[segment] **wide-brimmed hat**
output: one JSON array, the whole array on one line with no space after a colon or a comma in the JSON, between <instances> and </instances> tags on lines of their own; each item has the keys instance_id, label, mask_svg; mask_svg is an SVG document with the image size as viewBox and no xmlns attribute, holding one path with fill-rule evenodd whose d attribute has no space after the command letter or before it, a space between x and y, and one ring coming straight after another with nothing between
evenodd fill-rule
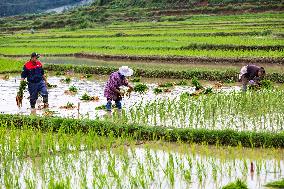
<instances>
[{"instance_id":1,"label":"wide-brimmed hat","mask_svg":"<svg viewBox=\"0 0 284 189\"><path fill-rule=\"evenodd\" d=\"M124 66L120 67L118 72L122 75L128 77L133 75L133 70L127 66Z\"/></svg>"}]
</instances>

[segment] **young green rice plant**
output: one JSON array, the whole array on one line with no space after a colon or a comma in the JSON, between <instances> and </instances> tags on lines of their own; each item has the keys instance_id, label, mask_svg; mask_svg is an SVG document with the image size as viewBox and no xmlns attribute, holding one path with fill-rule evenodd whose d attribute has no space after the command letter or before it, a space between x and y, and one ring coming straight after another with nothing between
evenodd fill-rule
<instances>
[{"instance_id":1,"label":"young green rice plant","mask_svg":"<svg viewBox=\"0 0 284 189\"><path fill-rule=\"evenodd\" d=\"M73 104L75 103L70 102L66 102L68 103L64 106L59 107L65 109L73 109L77 107Z\"/></svg>"},{"instance_id":2,"label":"young green rice plant","mask_svg":"<svg viewBox=\"0 0 284 189\"><path fill-rule=\"evenodd\" d=\"M18 107L22 107L22 103L23 95L27 85L27 82L23 80L23 81L20 82L19 92L18 90L16 98L17 105Z\"/></svg>"},{"instance_id":3,"label":"young green rice plant","mask_svg":"<svg viewBox=\"0 0 284 189\"><path fill-rule=\"evenodd\" d=\"M92 76L92 74L85 74L84 77L87 78L91 78Z\"/></svg>"},{"instance_id":4,"label":"young green rice plant","mask_svg":"<svg viewBox=\"0 0 284 189\"><path fill-rule=\"evenodd\" d=\"M171 82L167 82L165 83L159 84L158 87L173 87L174 85L175 84Z\"/></svg>"},{"instance_id":5,"label":"young green rice plant","mask_svg":"<svg viewBox=\"0 0 284 189\"><path fill-rule=\"evenodd\" d=\"M69 87L69 91L73 93L77 93L78 92L78 88L75 86L73 85Z\"/></svg>"},{"instance_id":6,"label":"young green rice plant","mask_svg":"<svg viewBox=\"0 0 284 189\"><path fill-rule=\"evenodd\" d=\"M267 187L274 188L278 189L277 188L279 189L284 188L284 179L280 179L282 180L275 181L268 183L265 185Z\"/></svg>"},{"instance_id":7,"label":"young green rice plant","mask_svg":"<svg viewBox=\"0 0 284 189\"><path fill-rule=\"evenodd\" d=\"M182 80L177 83L175 84L179 86L184 86L188 85L188 81L186 80Z\"/></svg>"},{"instance_id":8,"label":"young green rice plant","mask_svg":"<svg viewBox=\"0 0 284 189\"><path fill-rule=\"evenodd\" d=\"M203 90L203 94L212 94L213 92L213 88L212 87L208 87Z\"/></svg>"},{"instance_id":9,"label":"young green rice plant","mask_svg":"<svg viewBox=\"0 0 284 189\"><path fill-rule=\"evenodd\" d=\"M269 80L261 80L260 83L261 88L265 89L269 89L267 90L272 89L273 89L273 83Z\"/></svg>"},{"instance_id":10,"label":"young green rice plant","mask_svg":"<svg viewBox=\"0 0 284 189\"><path fill-rule=\"evenodd\" d=\"M93 96L93 97L89 95L85 92L80 99L81 100L86 101L90 101L95 100L93 101L97 101L100 99L96 96Z\"/></svg>"},{"instance_id":11,"label":"young green rice plant","mask_svg":"<svg viewBox=\"0 0 284 189\"><path fill-rule=\"evenodd\" d=\"M154 94L159 94L163 92L163 89L159 88L154 88Z\"/></svg>"},{"instance_id":12,"label":"young green rice plant","mask_svg":"<svg viewBox=\"0 0 284 189\"><path fill-rule=\"evenodd\" d=\"M141 82L141 78L134 78L129 81L136 83Z\"/></svg>"},{"instance_id":13,"label":"young green rice plant","mask_svg":"<svg viewBox=\"0 0 284 189\"><path fill-rule=\"evenodd\" d=\"M195 88L195 90L199 90L204 88L197 79L198 78L194 77L192 79L192 84Z\"/></svg>"},{"instance_id":14,"label":"young green rice plant","mask_svg":"<svg viewBox=\"0 0 284 189\"><path fill-rule=\"evenodd\" d=\"M64 73L60 71L58 71L54 73L56 74L54 75L59 76L64 75Z\"/></svg>"},{"instance_id":15,"label":"young green rice plant","mask_svg":"<svg viewBox=\"0 0 284 189\"><path fill-rule=\"evenodd\" d=\"M142 83L139 83L134 86L134 91L139 93L144 94L148 89L147 85Z\"/></svg>"},{"instance_id":16,"label":"young green rice plant","mask_svg":"<svg viewBox=\"0 0 284 189\"><path fill-rule=\"evenodd\" d=\"M57 85L53 85L49 83L47 83L47 88L51 89L52 88L57 88Z\"/></svg>"},{"instance_id":17,"label":"young green rice plant","mask_svg":"<svg viewBox=\"0 0 284 189\"><path fill-rule=\"evenodd\" d=\"M71 78L69 77L67 77L64 79L59 80L63 83L70 83L71 82Z\"/></svg>"},{"instance_id":18,"label":"young green rice plant","mask_svg":"<svg viewBox=\"0 0 284 189\"><path fill-rule=\"evenodd\" d=\"M227 185L222 187L222 189L248 189L248 188L247 184L243 181L239 179L236 179L238 180L232 183L227 184Z\"/></svg>"}]
</instances>

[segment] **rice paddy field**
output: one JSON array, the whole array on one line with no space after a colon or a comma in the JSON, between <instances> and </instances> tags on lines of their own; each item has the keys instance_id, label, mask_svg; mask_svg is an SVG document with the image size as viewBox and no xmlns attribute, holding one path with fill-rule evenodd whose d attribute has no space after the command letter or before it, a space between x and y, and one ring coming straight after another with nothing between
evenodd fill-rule
<instances>
[{"instance_id":1,"label":"rice paddy field","mask_svg":"<svg viewBox=\"0 0 284 189\"><path fill-rule=\"evenodd\" d=\"M284 13L272 12L226 15L191 15L180 21L127 22L117 22L107 25L84 29L73 29L69 28L36 30L32 33L28 30L4 31L0 35L0 189L19 188L196 188L204 189L235 188L240 184L244 188L257 189L274 188L276 183L280 183L279 188L284 177L284 94L283 39ZM23 105L18 109L15 99L20 83L20 73L25 62L33 51L40 53L49 83L49 110L43 110L41 96L37 102L37 115L30 115L29 100L29 93L24 91ZM104 107L106 100L102 94L109 74L118 69L121 65L126 65L134 69L134 76L128 79L136 90L123 98L123 108L121 112L114 109L111 115L107 114ZM240 68L250 63L265 67L267 73L265 77L266 87L259 90L250 90L245 93L241 91L241 83L237 82ZM198 79L203 88L202 93L197 88Z\"/></svg>"},{"instance_id":2,"label":"rice paddy field","mask_svg":"<svg viewBox=\"0 0 284 189\"><path fill-rule=\"evenodd\" d=\"M35 51L45 54L63 54L83 52L84 53L116 55L149 56L166 56L223 57L239 58L242 57L262 57L279 58L283 57L283 38L281 37L283 33L283 13L262 13L260 14L248 14L227 16L213 15L195 15L183 21L174 22L136 23L127 23L113 24L93 29L88 29L76 31L68 31L68 29L45 30L36 32L32 34L27 31L22 31L11 34L1 34L0 53L6 55L28 55L31 51Z\"/></svg>"}]
</instances>

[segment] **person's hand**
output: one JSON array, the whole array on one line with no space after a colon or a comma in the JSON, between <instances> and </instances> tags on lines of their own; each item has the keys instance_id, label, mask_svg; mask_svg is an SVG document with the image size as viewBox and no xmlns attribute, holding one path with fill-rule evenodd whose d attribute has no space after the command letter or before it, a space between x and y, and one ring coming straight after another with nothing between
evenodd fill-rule
<instances>
[{"instance_id":1,"label":"person's hand","mask_svg":"<svg viewBox=\"0 0 284 189\"><path fill-rule=\"evenodd\" d=\"M255 83L255 81L254 80L250 80L249 83L250 85L254 85Z\"/></svg>"},{"instance_id":2,"label":"person's hand","mask_svg":"<svg viewBox=\"0 0 284 189\"><path fill-rule=\"evenodd\" d=\"M134 90L132 86L127 86L129 87L128 92L132 92Z\"/></svg>"}]
</instances>

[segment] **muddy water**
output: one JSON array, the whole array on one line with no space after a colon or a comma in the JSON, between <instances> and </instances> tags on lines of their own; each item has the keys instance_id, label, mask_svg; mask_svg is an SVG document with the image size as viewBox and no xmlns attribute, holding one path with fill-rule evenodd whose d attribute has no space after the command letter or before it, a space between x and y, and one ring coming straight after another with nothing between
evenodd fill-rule
<instances>
[{"instance_id":1,"label":"muddy water","mask_svg":"<svg viewBox=\"0 0 284 189\"><path fill-rule=\"evenodd\" d=\"M103 105L107 102L103 94L104 88L107 77L105 76L97 76L89 80L72 77L71 81L69 84L61 82L60 80L66 78L63 76L60 77L52 76L48 78L49 83L58 86L55 88L48 89L49 95L49 103L50 107L49 110L53 112L55 116L70 117L78 118L78 103L80 104L79 113L79 117L89 118L93 119L101 116L105 114L105 110L95 110L96 107ZM0 80L0 112L7 114L30 114L29 95L27 91L24 93L23 106L20 108L17 107L15 99L20 83L20 79L18 75L17 77L12 77L8 80ZM142 102L144 103L158 99L168 98L172 99L184 92L194 92L194 88L189 86L177 86L172 88L170 92L157 95L154 94L153 89L158 86L158 83L148 83L147 85L149 89L147 93L141 94L133 92L129 98L125 97L123 100L123 107L127 110L135 104ZM85 92L91 96L96 96L100 99L97 101L88 101L88 102L80 100L80 99ZM41 116L46 111L41 109L40 105L42 105L42 99L40 96L37 102L37 114ZM68 95L64 93L71 86L78 88L78 92L74 95ZM72 109L65 109L59 107L66 106L68 102L73 103L76 108ZM237 86L235 90L239 90Z\"/></svg>"}]
</instances>

